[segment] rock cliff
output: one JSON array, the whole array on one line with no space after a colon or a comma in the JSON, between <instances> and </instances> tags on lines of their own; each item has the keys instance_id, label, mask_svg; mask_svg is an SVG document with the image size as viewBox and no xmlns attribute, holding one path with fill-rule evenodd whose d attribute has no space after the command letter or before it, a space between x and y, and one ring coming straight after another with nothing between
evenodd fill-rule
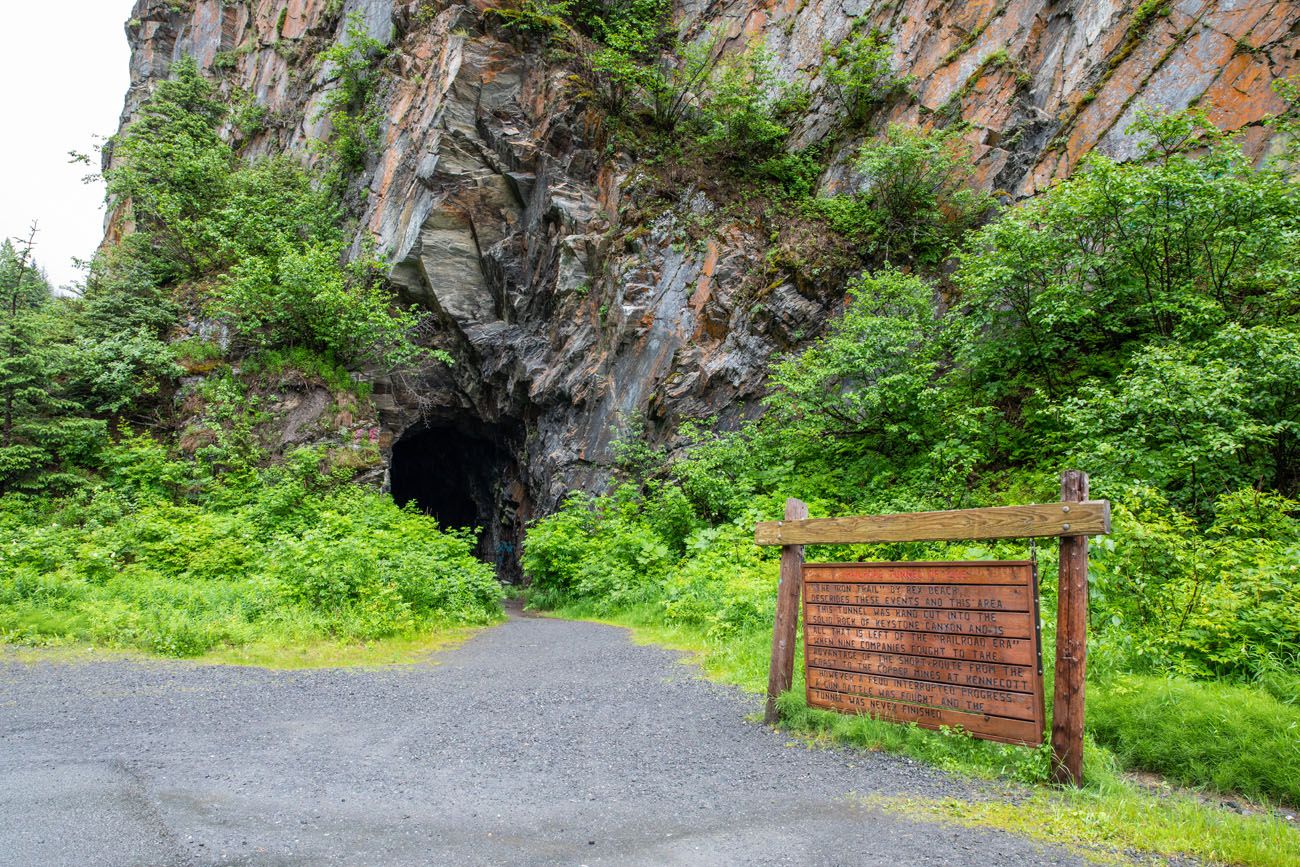
<instances>
[{"instance_id":1,"label":"rock cliff","mask_svg":"<svg viewBox=\"0 0 1300 867\"><path fill-rule=\"evenodd\" d=\"M331 83L315 55L343 36L345 16L358 12L371 36L391 45L380 88L381 140L353 191L358 241L372 237L391 265L391 279L407 297L437 314L437 340L458 363L416 379L376 381L385 454L392 457L395 488L453 495L412 475L443 476L489 529L489 546L509 553L523 522L573 488L597 488L607 477L613 437L640 418L650 437L661 437L680 419L715 417L724 426L756 413L768 358L814 336L841 301L842 289L772 269L764 260L768 240L745 221L726 217L708 188L685 175L676 179L675 203L652 213L637 205L640 166L608 145L599 113L585 103L569 69L541 44L513 37L490 23L483 0L138 0L127 30L133 52L124 122L177 57L190 53L226 87L247 90L266 111L266 122L242 143L245 155L292 152L313 160L308 143L326 132L319 107ZM911 97L894 101L874 123L968 121L979 184L1012 197L1029 196L1072 170L1093 149L1121 157L1132 152L1125 130L1140 106L1205 106L1219 126L1241 130L1250 153L1263 156L1271 144L1262 120L1282 108L1269 83L1300 71L1300 3L1251 0L968 0L679 0L676 16L692 33L719 27L728 49L762 37L784 78L808 83L812 104L794 134L799 144L825 137L837 114L821 72L826 45L844 40L858 18L888 34L898 72L912 76ZM830 190L855 184L848 162L860 139L842 142L821 183Z\"/></svg>"}]
</instances>

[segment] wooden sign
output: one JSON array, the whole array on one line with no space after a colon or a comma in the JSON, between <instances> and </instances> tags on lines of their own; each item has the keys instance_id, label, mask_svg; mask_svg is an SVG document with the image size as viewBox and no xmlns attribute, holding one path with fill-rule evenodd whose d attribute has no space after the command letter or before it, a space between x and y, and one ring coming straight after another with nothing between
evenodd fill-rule
<instances>
[{"instance_id":1,"label":"wooden sign","mask_svg":"<svg viewBox=\"0 0 1300 867\"><path fill-rule=\"evenodd\" d=\"M1044 740L1044 703L1036 573L1030 561L986 562L803 564L803 585L807 702L812 706L856 713L933 728L958 726L980 738L1035 746Z\"/></svg>"},{"instance_id":2,"label":"wooden sign","mask_svg":"<svg viewBox=\"0 0 1300 867\"><path fill-rule=\"evenodd\" d=\"M1052 732L1053 776L1058 782L1081 785L1086 671L1088 536L1110 533L1110 505L1106 500L1090 501L1088 474L1072 469L1062 474L1059 503L904 514L809 519L806 503L788 498L783 521L762 522L755 527L755 543L782 546L765 719L771 725L780 719L779 697L791 689L801 592L804 602L808 704L932 727L959 726L982 738L1036 746L1043 741L1044 703L1036 578L1028 562L946 563L804 564L802 546L906 541L1059 537L1060 545Z\"/></svg>"}]
</instances>

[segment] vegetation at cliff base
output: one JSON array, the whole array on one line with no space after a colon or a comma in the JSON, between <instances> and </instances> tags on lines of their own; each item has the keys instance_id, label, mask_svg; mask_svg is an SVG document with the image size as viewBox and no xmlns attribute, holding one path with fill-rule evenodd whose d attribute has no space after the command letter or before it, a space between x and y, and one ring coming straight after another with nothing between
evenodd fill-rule
<instances>
[{"instance_id":1,"label":"vegetation at cliff base","mask_svg":"<svg viewBox=\"0 0 1300 867\"><path fill-rule=\"evenodd\" d=\"M381 462L368 392L351 374L364 366L381 371L439 363L446 356L414 342L418 316L397 302L370 256L349 257L332 163L314 172L285 157L244 160L220 134L231 108L187 57L141 106L138 116L111 143L105 181L128 233L94 260L81 297L54 297L35 263L30 241L0 249L3 430L0 446L0 640L35 645L83 642L181 657L252 646L267 648L427 635L434 629L491 622L499 616L501 590L490 567L475 558L472 531L447 529L352 480ZM288 442L273 405L325 394L311 443ZM336 128L353 115L364 64L336 51L345 96L333 105Z\"/></svg>"},{"instance_id":2,"label":"vegetation at cliff base","mask_svg":"<svg viewBox=\"0 0 1300 867\"><path fill-rule=\"evenodd\" d=\"M427 516L397 507L389 498L345 484L348 472L322 475L320 453L310 450L295 452L284 465L263 470L247 467L215 476L206 465L171 459L161 445L141 436L105 448L102 481L54 501L12 493L0 501L0 639L34 645L85 641L108 647L136 648L167 656L195 656L217 648L254 644L293 645L328 639L363 641L414 634L452 625L489 623L499 615L500 588L490 567L473 557L470 531L440 531Z\"/></svg>"}]
</instances>

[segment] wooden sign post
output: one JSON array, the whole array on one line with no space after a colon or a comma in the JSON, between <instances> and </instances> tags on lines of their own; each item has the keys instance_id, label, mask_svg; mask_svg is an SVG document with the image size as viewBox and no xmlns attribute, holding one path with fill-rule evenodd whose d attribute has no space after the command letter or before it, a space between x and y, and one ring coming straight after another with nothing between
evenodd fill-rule
<instances>
[{"instance_id":1,"label":"wooden sign post","mask_svg":"<svg viewBox=\"0 0 1300 867\"><path fill-rule=\"evenodd\" d=\"M802 582L803 547L799 545L787 545L782 547L773 643L765 717L765 722L772 725L780 718L776 702L777 698L792 687L794 656ZM802 501L792 498L787 500L784 513L786 521L797 521L807 519L808 508Z\"/></svg>"},{"instance_id":2,"label":"wooden sign post","mask_svg":"<svg viewBox=\"0 0 1300 867\"><path fill-rule=\"evenodd\" d=\"M1086 666L1088 539L1085 535L1061 536L1059 548L1058 604L1052 734L1053 760L1053 777L1056 782L1081 786ZM1088 475L1080 471L1068 471L1062 476L1061 501L1065 504L1086 502L1088 494ZM1063 509L1074 507L1063 505Z\"/></svg>"},{"instance_id":3,"label":"wooden sign post","mask_svg":"<svg viewBox=\"0 0 1300 867\"><path fill-rule=\"evenodd\" d=\"M803 564L803 545L1059 536L1061 555L1052 742L1056 780L1081 783L1087 604L1087 536L1109 533L1109 502L1087 500L1087 474L1072 470L1063 475L1061 503L835 519L807 519L807 506L795 499L787 500L784 520L757 525L756 544L783 546L765 720L774 724L779 716L776 699L791 687L801 591L804 603L806 684L809 704L930 727L960 726L976 737L1029 745L1043 742L1044 715L1036 569L1029 562L824 564Z\"/></svg>"}]
</instances>

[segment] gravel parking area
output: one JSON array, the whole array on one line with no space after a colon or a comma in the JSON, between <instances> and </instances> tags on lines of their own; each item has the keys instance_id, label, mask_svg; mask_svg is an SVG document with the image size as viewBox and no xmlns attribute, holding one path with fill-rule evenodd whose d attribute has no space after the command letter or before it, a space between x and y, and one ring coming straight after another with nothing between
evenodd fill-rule
<instances>
[{"instance_id":1,"label":"gravel parking area","mask_svg":"<svg viewBox=\"0 0 1300 867\"><path fill-rule=\"evenodd\" d=\"M94 864L884 864L1009 865L1082 863L1075 857L1001 832L961 829L885 814L863 805L862 795L979 796L979 786L903 758L840 749L813 749L746 719L760 709L760 699L703 680L673 652L633 645L623 629L587 623L515 616L426 664L372 669L281 671L160 661L21 661L0 651L0 863L9 865Z\"/></svg>"}]
</instances>

